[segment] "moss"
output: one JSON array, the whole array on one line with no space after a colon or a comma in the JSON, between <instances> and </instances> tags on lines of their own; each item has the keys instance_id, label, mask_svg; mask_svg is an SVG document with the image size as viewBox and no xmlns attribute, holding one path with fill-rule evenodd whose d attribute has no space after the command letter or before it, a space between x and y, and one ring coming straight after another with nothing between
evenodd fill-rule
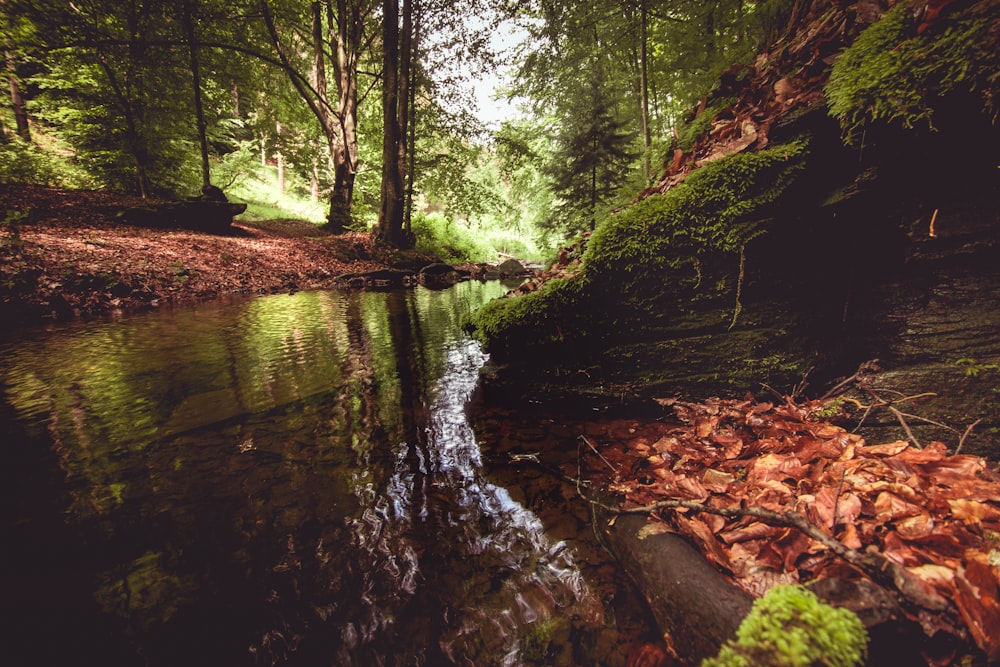
<instances>
[{"instance_id":1,"label":"moss","mask_svg":"<svg viewBox=\"0 0 1000 667\"><path fill-rule=\"evenodd\" d=\"M831 667L849 667L862 663L867 655L868 636L862 623L852 611L830 607L805 587L795 585L782 585L773 587L765 596L756 600L750 613L739 627L736 638L726 643L716 657L704 660L701 667L808 667L821 664Z\"/></svg>"},{"instance_id":2,"label":"moss","mask_svg":"<svg viewBox=\"0 0 1000 667\"><path fill-rule=\"evenodd\" d=\"M826 89L830 114L839 120L849 142L854 142L868 123L881 120L900 123L907 129L922 123L931 126L935 102L950 92L981 92L988 110L995 111L994 93L1000 86L1000 56L997 49L1000 36L996 20L986 12L981 16L972 10L956 20L949 20L943 29L919 32L908 3L900 2L879 21L867 28L838 58L832 70Z\"/></svg>"},{"instance_id":3,"label":"moss","mask_svg":"<svg viewBox=\"0 0 1000 667\"><path fill-rule=\"evenodd\" d=\"M515 298L498 299L488 303L474 314L465 326L479 340L490 345L490 349L494 352L520 346L521 342L529 340L534 343L548 343L563 340L566 332L582 314L574 309L586 287L586 281L579 275L572 278L551 280L537 291Z\"/></svg>"},{"instance_id":4,"label":"moss","mask_svg":"<svg viewBox=\"0 0 1000 667\"><path fill-rule=\"evenodd\" d=\"M668 270L677 270L701 254L709 252L738 252L741 247L765 231L751 216L762 207L777 200L803 166L808 142L801 140L760 152L736 154L698 169L681 184L662 195L650 197L607 219L593 234L584 257L585 272L591 275L610 273L626 278L626 283Z\"/></svg>"},{"instance_id":5,"label":"moss","mask_svg":"<svg viewBox=\"0 0 1000 667\"><path fill-rule=\"evenodd\" d=\"M531 294L492 302L474 314L467 328L493 352L524 351L526 347L615 337L618 343L638 340L640 332L654 320L678 316L665 305L672 302L692 303L692 292L700 291L698 298L729 294L736 286L739 250L748 242L765 231L755 217L763 207L778 200L804 165L808 142L801 140L765 151L733 155L700 168L678 186L664 194L644 200L604 220L592 236L582 257L584 270L572 278L553 280ZM727 256L731 275L723 280L701 280L704 266L701 255Z\"/></svg>"}]
</instances>

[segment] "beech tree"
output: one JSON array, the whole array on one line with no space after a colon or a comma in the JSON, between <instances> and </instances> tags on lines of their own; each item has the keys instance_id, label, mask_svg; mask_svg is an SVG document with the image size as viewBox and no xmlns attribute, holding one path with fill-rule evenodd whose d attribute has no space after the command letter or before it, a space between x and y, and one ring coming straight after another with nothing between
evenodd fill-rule
<instances>
[{"instance_id":1,"label":"beech tree","mask_svg":"<svg viewBox=\"0 0 1000 667\"><path fill-rule=\"evenodd\" d=\"M295 4L282 8L282 14L276 16L267 0L261 0L260 7L269 38L293 85L316 118L326 138L334 169L334 182L327 225L331 231L342 232L350 222L358 160L359 64L375 35L370 20L377 4L374 0L330 0L309 3L306 17ZM299 73L303 68L300 62L304 54L309 58L312 77L311 87ZM298 25L309 25L309 40L306 44L295 30ZM289 28L284 32L278 24L283 19ZM335 91L330 91L332 78Z\"/></svg>"},{"instance_id":2,"label":"beech tree","mask_svg":"<svg viewBox=\"0 0 1000 667\"><path fill-rule=\"evenodd\" d=\"M400 23L400 10L398 0L383 0L383 58L382 77L383 143L379 217L376 229L376 238L379 243L393 248L408 248L413 246L414 240L410 231L404 228L406 160L406 141L409 118L409 90L412 59L413 0L403 0L402 27Z\"/></svg>"}]
</instances>

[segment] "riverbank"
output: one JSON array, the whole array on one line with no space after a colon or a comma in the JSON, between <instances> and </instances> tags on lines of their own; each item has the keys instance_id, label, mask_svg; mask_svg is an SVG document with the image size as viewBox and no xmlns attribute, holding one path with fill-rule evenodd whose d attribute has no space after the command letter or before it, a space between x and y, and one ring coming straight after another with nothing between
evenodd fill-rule
<instances>
[{"instance_id":1,"label":"riverbank","mask_svg":"<svg viewBox=\"0 0 1000 667\"><path fill-rule=\"evenodd\" d=\"M475 415L477 434L487 451L493 475L518 488L533 510L544 516L558 497L577 497L576 517L551 519L559 537L572 543L574 531L597 530L643 592L675 658L654 664L698 664L735 630L751 601L776 584L804 583L833 605L857 612L871 635L868 665L996 664L1000 658L997 553L1000 519L995 500L1000 492L1000 474L985 459L955 451L955 444L866 440L854 432L856 424L838 401L705 400L697 403L665 398L641 417L609 413L596 418L519 405L501 408L484 396L490 407ZM562 493L537 491L538 478L558 479Z\"/></svg>"},{"instance_id":2,"label":"riverbank","mask_svg":"<svg viewBox=\"0 0 1000 667\"><path fill-rule=\"evenodd\" d=\"M267 294L334 287L338 276L347 273L360 273L397 266L402 262L431 263L434 258L395 254L376 248L369 233L330 235L312 223L294 220L248 221L235 220L230 233L223 235L178 228L156 228L124 224L118 214L129 207L149 204L143 200L105 192L60 190L36 186L2 185L0 191L0 310L8 322L44 318L68 319L73 317L132 312L235 295Z\"/></svg>"}]
</instances>

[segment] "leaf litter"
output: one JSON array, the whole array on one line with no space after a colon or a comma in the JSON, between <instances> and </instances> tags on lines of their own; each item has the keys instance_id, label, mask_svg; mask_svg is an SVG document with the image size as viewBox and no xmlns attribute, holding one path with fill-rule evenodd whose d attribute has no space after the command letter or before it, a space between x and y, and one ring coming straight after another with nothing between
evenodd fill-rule
<instances>
[{"instance_id":1,"label":"leaf litter","mask_svg":"<svg viewBox=\"0 0 1000 667\"><path fill-rule=\"evenodd\" d=\"M953 645L976 645L991 662L1000 657L1000 475L976 455L950 455L944 443L933 442L920 449L904 441L875 444L819 418L824 401L771 403L746 400L710 399L702 403L661 401L676 412L677 422L656 422L593 433L602 461L584 450L585 469L597 487L620 497L622 510L648 511L651 522L684 536L738 586L756 598L777 583L800 583L829 578L871 582L899 601L902 618L918 624L929 641L950 636ZM953 657L927 654L928 664L948 664Z\"/></svg>"}]
</instances>

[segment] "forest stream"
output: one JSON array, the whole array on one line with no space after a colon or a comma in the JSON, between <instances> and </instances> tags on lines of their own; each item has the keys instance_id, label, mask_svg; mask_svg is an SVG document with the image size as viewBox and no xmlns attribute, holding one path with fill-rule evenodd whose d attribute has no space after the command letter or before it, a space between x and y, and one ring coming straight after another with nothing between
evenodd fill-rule
<instances>
[{"instance_id":1,"label":"forest stream","mask_svg":"<svg viewBox=\"0 0 1000 667\"><path fill-rule=\"evenodd\" d=\"M0 432L4 433L4 488L8 494L3 576L6 645L11 665L93 664L114 665L610 665L623 664L657 634L622 573L586 528L571 532L551 525L524 498L550 493L508 488L518 477L499 461L495 479L466 411L486 355L460 328L470 310L508 289L499 282L465 282L445 290L341 292L317 291L206 304L106 321L77 322L13 331L0 342Z\"/></svg>"}]
</instances>

